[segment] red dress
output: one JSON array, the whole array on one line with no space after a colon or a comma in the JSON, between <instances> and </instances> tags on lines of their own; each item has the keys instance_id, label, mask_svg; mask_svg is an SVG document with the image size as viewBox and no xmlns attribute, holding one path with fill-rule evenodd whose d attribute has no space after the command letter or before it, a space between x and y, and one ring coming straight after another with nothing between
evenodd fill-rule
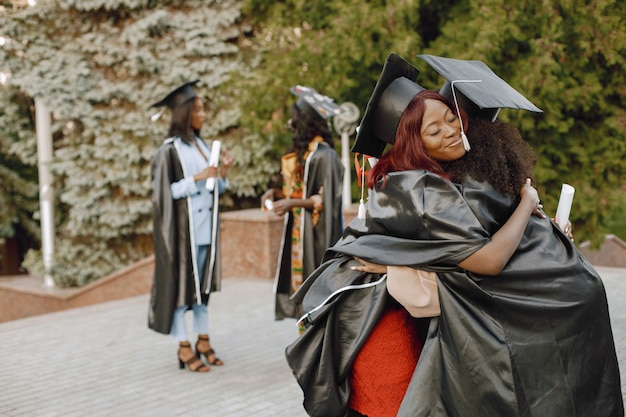
<instances>
[{"instance_id":1,"label":"red dress","mask_svg":"<svg viewBox=\"0 0 626 417\"><path fill-rule=\"evenodd\" d=\"M355 359L350 377L351 393L349 404L350 408L368 417L392 417L396 416L421 352L422 344L415 321L401 305L393 304L385 310Z\"/></svg>"}]
</instances>

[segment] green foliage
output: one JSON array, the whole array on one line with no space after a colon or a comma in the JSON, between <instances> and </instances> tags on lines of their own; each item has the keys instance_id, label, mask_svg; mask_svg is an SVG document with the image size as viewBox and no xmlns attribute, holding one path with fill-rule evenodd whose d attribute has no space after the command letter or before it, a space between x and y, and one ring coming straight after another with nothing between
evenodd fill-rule
<instances>
[{"instance_id":1,"label":"green foliage","mask_svg":"<svg viewBox=\"0 0 626 417\"><path fill-rule=\"evenodd\" d=\"M289 109L295 98L289 91L290 87L298 84L311 86L320 92L333 98L339 103L347 101L354 102L360 109L364 109L388 53L392 51L404 56L410 56L420 49L421 39L416 31L420 18L417 1L388 1L384 2L340 1L323 0L314 2L299 0L289 0L271 3L260 0L244 1L243 11L253 17L255 40L263 52L261 59L251 76L242 81L245 85L245 94L236 98L242 104L242 124L258 135L260 140L271 144L273 151L271 155L275 161L290 143L290 133L287 128ZM358 194L353 194L353 201L358 201ZM277 172L279 167L276 161L273 168ZM351 167L349 174L354 178L354 171ZM337 136L337 151L341 150ZM246 94L252 90L256 94Z\"/></svg>"},{"instance_id":2,"label":"green foliage","mask_svg":"<svg viewBox=\"0 0 626 417\"><path fill-rule=\"evenodd\" d=\"M286 91L293 84L308 84L337 99L353 101L363 109L380 71L380 66L388 52L395 52L412 62L421 70L420 84L437 90L444 81L415 55L423 53L466 59L480 59L545 111L540 115L511 110L502 110L500 117L517 125L538 153L536 179L547 211L551 216L555 212L561 185L565 181L578 189L571 215L578 241L590 239L596 244L603 240L607 223L615 214L624 195L623 184L626 147L624 136L626 123L624 82L626 38L624 29L625 3L614 0L583 2L575 0L537 0L399 1L325 1L313 3L295 0L270 3L259 0L247 0L244 10L261 21L255 32L266 50L261 67L255 73L254 88L263 93L242 103L260 121L245 122L284 141L286 110L292 99ZM279 109L275 108L278 102L286 103Z\"/></svg>"},{"instance_id":3,"label":"green foliage","mask_svg":"<svg viewBox=\"0 0 626 417\"><path fill-rule=\"evenodd\" d=\"M54 175L57 200L55 263L50 272L59 286L81 285L110 273L151 253L150 160L167 133L168 116L164 116L156 123L150 123L149 116L157 111L148 107L184 81L200 79L198 92L209 100L210 118L202 135L209 140L219 137L236 154L243 153L230 177L232 186L224 205L235 205L235 198L252 194L257 181L268 175L269 164L255 164L251 170L257 177L248 178L248 169L240 164L261 160L267 149L261 144L250 144L245 133L238 132L240 113L238 106L218 93L222 87L239 73L248 73L248 67L239 44L249 29L242 20L238 5L235 1L210 2L204 1L48 1L42 0L35 7L0 9L0 34L4 41L0 51L0 72L9 76L2 90L3 106L0 136L1 158L13 161L0 171L3 186L0 190L0 202L5 203L0 221L0 231L7 236L15 235L17 223L39 236L37 207L32 201L37 192L36 163L36 142L32 99L41 99L51 111L54 159L50 167ZM31 242L32 250L23 264L33 273L44 273L37 242ZM28 100L9 100L24 91ZM31 198L30 205L21 202L26 196Z\"/></svg>"},{"instance_id":4,"label":"green foliage","mask_svg":"<svg viewBox=\"0 0 626 417\"><path fill-rule=\"evenodd\" d=\"M614 216L607 222L607 226L610 231L617 236L622 240L626 241L626 187L623 187L621 195L621 200L619 203L619 208Z\"/></svg>"},{"instance_id":5,"label":"green foliage","mask_svg":"<svg viewBox=\"0 0 626 417\"><path fill-rule=\"evenodd\" d=\"M616 0L378 0L374 1L234 0L209 1L193 0L40 0L34 8L0 7L0 82L7 76L6 85L0 84L0 238L25 234L32 249L24 263L33 273L42 272L38 243L37 162L33 99L42 99L51 110L57 214L56 262L52 272L59 285L82 285L151 253L150 159L167 132L167 116L151 124L149 105L186 80L201 79L198 92L207 99L209 119L202 132L206 139L220 138L238 159L230 174L231 189L221 203L228 208L241 208L258 203L257 198L278 171L278 158L290 141L287 125L289 106L295 101L288 88L297 84L309 85L339 102L352 101L363 111L388 53L396 52L420 68L420 84L437 90L444 81L415 56L420 53L481 60L545 111L542 115L504 109L499 117L517 125L538 153L536 178L547 213L553 216L562 182L577 187L571 216L577 241L588 240L598 243L616 222L626 194L624 186L626 113L624 82L626 37L624 21L626 3ZM359 197L353 180L353 202Z\"/></svg>"},{"instance_id":6,"label":"green foliage","mask_svg":"<svg viewBox=\"0 0 626 417\"><path fill-rule=\"evenodd\" d=\"M7 89L0 87L0 102L8 104L0 107L0 244L5 238L12 237L18 239L21 247L37 247L40 233L38 221L34 216L38 209L38 190L37 181L36 159L36 139L29 127L31 123L30 102L23 94L15 94ZM30 149L22 148L22 144L31 144Z\"/></svg>"}]
</instances>

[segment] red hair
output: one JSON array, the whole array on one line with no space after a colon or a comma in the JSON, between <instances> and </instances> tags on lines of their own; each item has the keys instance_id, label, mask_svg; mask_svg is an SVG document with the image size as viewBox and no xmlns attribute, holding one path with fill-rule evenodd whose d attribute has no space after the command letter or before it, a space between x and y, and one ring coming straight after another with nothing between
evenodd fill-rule
<instances>
[{"instance_id":1,"label":"red hair","mask_svg":"<svg viewBox=\"0 0 626 417\"><path fill-rule=\"evenodd\" d=\"M385 180L387 173L408 170L424 169L445 177L449 177L444 171L439 163L427 154L422 143L420 131L425 110L425 100L431 99L443 102L456 115L456 110L451 101L434 91L424 90L414 96L402 114L395 137L395 143L389 152L382 156L369 173L367 185L371 189L381 180ZM467 127L467 116L461 108L461 113L465 130Z\"/></svg>"}]
</instances>

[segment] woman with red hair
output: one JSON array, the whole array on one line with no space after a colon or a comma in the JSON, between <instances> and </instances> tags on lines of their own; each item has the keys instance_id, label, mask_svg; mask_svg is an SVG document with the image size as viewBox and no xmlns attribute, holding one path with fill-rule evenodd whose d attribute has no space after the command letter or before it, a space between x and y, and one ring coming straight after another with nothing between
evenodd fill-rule
<instances>
[{"instance_id":1,"label":"woman with red hair","mask_svg":"<svg viewBox=\"0 0 626 417\"><path fill-rule=\"evenodd\" d=\"M390 56L368 105L353 150L380 157L386 144L394 145L370 171L367 214L350 223L339 242L327 252L324 263L306 280L293 298L303 306L306 332L286 349L287 360L304 393L304 407L311 416L415 417L522 416L602 415L623 417L620 378L604 288L598 274L578 252L567 234L543 214L541 204L529 178L534 156L513 125L465 114L448 100L415 84L409 64ZM386 275L356 261L355 256L369 263L390 266ZM430 271L420 276L398 273L394 270Z\"/></svg>"}]
</instances>

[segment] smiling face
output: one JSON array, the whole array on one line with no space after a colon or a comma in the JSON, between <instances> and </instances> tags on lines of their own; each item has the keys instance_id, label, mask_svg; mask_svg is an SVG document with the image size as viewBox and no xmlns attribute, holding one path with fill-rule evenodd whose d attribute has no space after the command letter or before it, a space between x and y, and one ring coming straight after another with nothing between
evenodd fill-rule
<instances>
[{"instance_id":1,"label":"smiling face","mask_svg":"<svg viewBox=\"0 0 626 417\"><path fill-rule=\"evenodd\" d=\"M192 110L190 123L192 128L199 131L202 127L206 119L206 115L204 107L204 101L199 97L194 97L194 105Z\"/></svg>"},{"instance_id":2,"label":"smiling face","mask_svg":"<svg viewBox=\"0 0 626 417\"><path fill-rule=\"evenodd\" d=\"M424 149L429 156L437 161L447 162L456 160L464 156L466 152L463 146L461 135L461 127L459 118L443 102L432 99L428 99L424 101L425 105L425 109L420 130L420 134L423 143Z\"/></svg>"}]
</instances>

